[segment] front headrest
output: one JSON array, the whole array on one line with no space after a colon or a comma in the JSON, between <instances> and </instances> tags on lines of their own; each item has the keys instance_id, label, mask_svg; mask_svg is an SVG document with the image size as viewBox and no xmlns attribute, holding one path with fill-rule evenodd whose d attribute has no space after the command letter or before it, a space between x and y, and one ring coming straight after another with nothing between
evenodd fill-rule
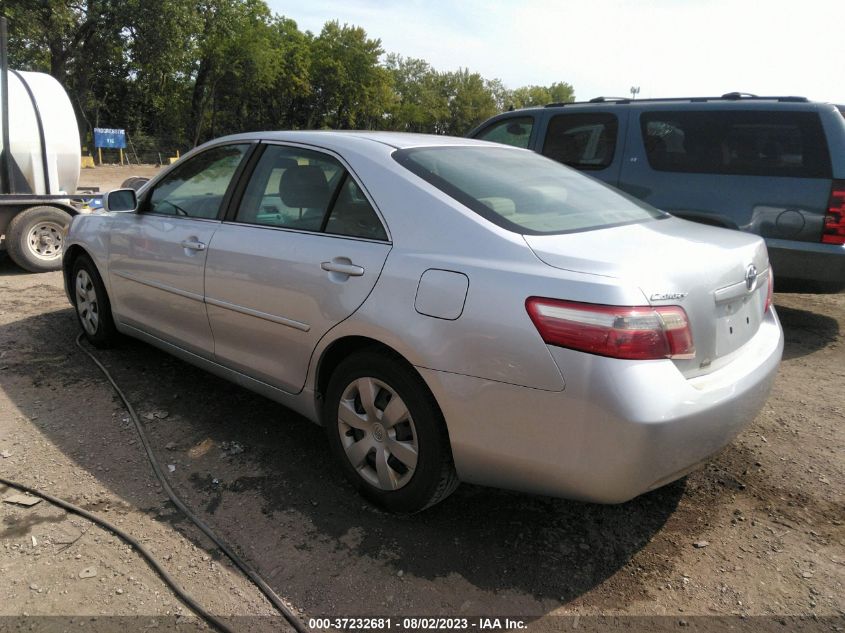
<instances>
[{"instance_id":1,"label":"front headrest","mask_svg":"<svg viewBox=\"0 0 845 633\"><path fill-rule=\"evenodd\" d=\"M288 157L278 157L273 165L273 169L287 169L298 166L298 163L296 159Z\"/></svg>"}]
</instances>

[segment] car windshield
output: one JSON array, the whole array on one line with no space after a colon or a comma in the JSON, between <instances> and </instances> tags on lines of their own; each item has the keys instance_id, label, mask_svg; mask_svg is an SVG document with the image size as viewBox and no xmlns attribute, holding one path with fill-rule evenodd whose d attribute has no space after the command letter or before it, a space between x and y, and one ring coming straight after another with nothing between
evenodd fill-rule
<instances>
[{"instance_id":1,"label":"car windshield","mask_svg":"<svg viewBox=\"0 0 845 633\"><path fill-rule=\"evenodd\" d=\"M537 235L554 234L602 228L666 217L664 213L558 163L529 151L505 148L469 146L445 146L401 149L394 153L395 160L415 174L490 221L515 233Z\"/></svg>"}]
</instances>

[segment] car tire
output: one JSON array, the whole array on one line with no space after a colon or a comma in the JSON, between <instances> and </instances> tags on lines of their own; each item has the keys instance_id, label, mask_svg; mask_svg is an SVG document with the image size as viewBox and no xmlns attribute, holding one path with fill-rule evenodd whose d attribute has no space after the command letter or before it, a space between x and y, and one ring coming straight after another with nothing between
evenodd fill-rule
<instances>
[{"instance_id":1,"label":"car tire","mask_svg":"<svg viewBox=\"0 0 845 633\"><path fill-rule=\"evenodd\" d=\"M6 245L9 255L16 264L28 271L37 273L60 270L62 265L62 243L71 218L69 214L55 207L45 206L38 206L26 209L14 216L8 226Z\"/></svg>"},{"instance_id":2,"label":"car tire","mask_svg":"<svg viewBox=\"0 0 845 633\"><path fill-rule=\"evenodd\" d=\"M368 351L355 354L341 362L331 376L324 401L322 420L332 450L339 461L346 477L361 494L375 504L393 512L414 514L445 499L459 484L452 458L445 422L436 401L418 374L404 362L390 354L377 351Z\"/></svg>"},{"instance_id":3,"label":"car tire","mask_svg":"<svg viewBox=\"0 0 845 633\"><path fill-rule=\"evenodd\" d=\"M140 189L142 185L146 183L150 179L143 177L130 177L121 184L121 188L130 188L136 191Z\"/></svg>"},{"instance_id":4,"label":"car tire","mask_svg":"<svg viewBox=\"0 0 845 633\"><path fill-rule=\"evenodd\" d=\"M70 289L78 321L85 337L91 344L98 348L110 348L119 340L119 334L115 326L111 310L110 302L102 279L93 262L87 255L80 255L75 260L72 268Z\"/></svg>"}]
</instances>

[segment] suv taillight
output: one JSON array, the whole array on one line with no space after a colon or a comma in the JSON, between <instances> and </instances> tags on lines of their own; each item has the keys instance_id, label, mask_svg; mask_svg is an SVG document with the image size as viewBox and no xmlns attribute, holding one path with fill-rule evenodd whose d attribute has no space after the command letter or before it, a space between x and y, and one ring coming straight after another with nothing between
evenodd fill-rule
<instances>
[{"instance_id":1,"label":"suv taillight","mask_svg":"<svg viewBox=\"0 0 845 633\"><path fill-rule=\"evenodd\" d=\"M612 306L591 304L536 297L526 299L526 308L531 319L544 341L548 344L614 358L640 360L675 358L693 358L695 354L691 328L685 311L679 306L652 307L648 306Z\"/></svg>"},{"instance_id":2,"label":"suv taillight","mask_svg":"<svg viewBox=\"0 0 845 633\"><path fill-rule=\"evenodd\" d=\"M824 222L821 241L828 244L845 244L845 181L839 180L834 180L828 205L828 209Z\"/></svg>"}]
</instances>

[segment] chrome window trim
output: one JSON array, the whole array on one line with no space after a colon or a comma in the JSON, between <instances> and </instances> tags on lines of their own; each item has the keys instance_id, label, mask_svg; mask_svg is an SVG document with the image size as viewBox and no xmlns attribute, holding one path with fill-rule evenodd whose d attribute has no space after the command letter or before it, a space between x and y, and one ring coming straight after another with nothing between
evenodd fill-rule
<instances>
[{"instance_id":1,"label":"chrome window trim","mask_svg":"<svg viewBox=\"0 0 845 633\"><path fill-rule=\"evenodd\" d=\"M254 228L288 232L313 236L359 241L364 242L392 246L392 242L376 239L328 233L303 229L279 226L274 226L244 222L239 222L232 220L224 220L221 224L236 226L241 226Z\"/></svg>"},{"instance_id":2,"label":"chrome window trim","mask_svg":"<svg viewBox=\"0 0 845 633\"><path fill-rule=\"evenodd\" d=\"M167 218L182 221L195 221L220 224L222 220L214 218L204 218L175 215L171 215L163 213L148 212L138 213L134 214L141 217Z\"/></svg>"},{"instance_id":3,"label":"chrome window trim","mask_svg":"<svg viewBox=\"0 0 845 633\"><path fill-rule=\"evenodd\" d=\"M295 142L272 140L259 140L261 144L269 146L273 145L298 148L322 153L330 156L339 162L360 189L373 209L387 236L385 240L327 233L323 231L313 231L302 229L295 229L288 227L281 227L237 221L237 215L240 210L240 200L233 219L223 222L229 224L234 224L279 230L286 230L295 232L357 240L385 244L392 244L392 236L387 223L378 206L360 178L342 156L334 151L317 145Z\"/></svg>"}]
</instances>

